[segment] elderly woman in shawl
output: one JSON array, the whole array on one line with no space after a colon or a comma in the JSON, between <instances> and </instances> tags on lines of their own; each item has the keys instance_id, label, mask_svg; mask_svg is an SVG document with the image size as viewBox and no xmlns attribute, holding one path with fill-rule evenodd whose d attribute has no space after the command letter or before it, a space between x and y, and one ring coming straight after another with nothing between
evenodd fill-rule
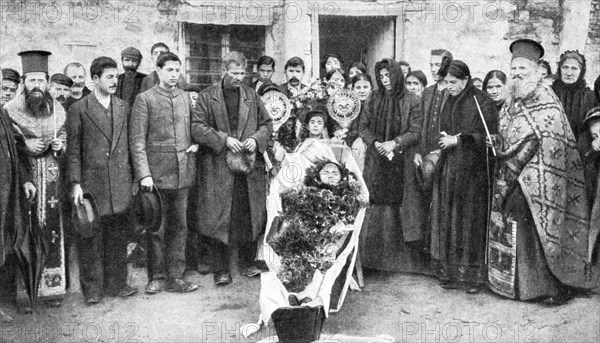
<instances>
[{"instance_id":1,"label":"elderly woman in shawl","mask_svg":"<svg viewBox=\"0 0 600 343\"><path fill-rule=\"evenodd\" d=\"M450 61L444 58L438 74L447 82L449 96L441 111L440 122L441 137L439 141L442 152L434 176L431 222L431 249L433 269L440 280L442 288L465 288L468 293L477 293L486 280L485 252L487 217L490 183L488 179L488 168L486 154L486 130L478 109L480 107L488 127L494 134L497 120L497 111L494 103L488 94L478 89L473 85L469 68L465 63L459 60Z\"/></svg>"},{"instance_id":2,"label":"elderly woman in shawl","mask_svg":"<svg viewBox=\"0 0 600 343\"><path fill-rule=\"evenodd\" d=\"M359 133L367 147L364 169L364 176L370 195L370 203L363 226L364 233L362 237L361 252L363 267L390 271L419 272L425 268L423 252L418 243L422 238L422 232L407 232L401 228L400 213L403 197L405 164L412 161L412 150L419 142L422 123L422 107L418 96L406 92L402 71L399 64L391 59L385 59L375 64L375 74L378 88L366 102L359 127Z\"/></svg>"},{"instance_id":3,"label":"elderly woman in shawl","mask_svg":"<svg viewBox=\"0 0 600 343\"><path fill-rule=\"evenodd\" d=\"M578 140L581 135L585 130L583 123L585 116L597 103L593 92L586 84L585 78L586 70L586 61L585 56L577 51L565 51L560 57L557 73L557 80L554 81L552 88L560 100L576 140ZM584 153L580 149L580 153Z\"/></svg>"}]
</instances>

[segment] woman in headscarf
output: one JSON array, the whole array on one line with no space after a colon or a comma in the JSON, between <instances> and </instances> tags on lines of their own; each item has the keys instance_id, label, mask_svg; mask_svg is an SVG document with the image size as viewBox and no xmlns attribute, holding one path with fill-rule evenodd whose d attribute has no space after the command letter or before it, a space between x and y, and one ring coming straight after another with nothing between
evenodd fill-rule
<instances>
[{"instance_id":1,"label":"woman in headscarf","mask_svg":"<svg viewBox=\"0 0 600 343\"><path fill-rule=\"evenodd\" d=\"M505 100L507 96L506 87L507 78L505 73L499 70L491 70L485 77L483 83L483 91L490 95L496 106L497 112L501 109L504 104Z\"/></svg>"},{"instance_id":2,"label":"woman in headscarf","mask_svg":"<svg viewBox=\"0 0 600 343\"><path fill-rule=\"evenodd\" d=\"M469 293L477 293L486 281L485 253L490 182L488 176L486 133L477 105L478 102L491 134L496 133L497 111L491 98L472 84L470 70L464 62L456 60L450 63L445 59L438 73L447 82L448 98L441 111L440 126L441 137L438 143L442 150L434 175L431 221L431 246L432 266L443 288L451 289L464 288Z\"/></svg>"},{"instance_id":3,"label":"woman in headscarf","mask_svg":"<svg viewBox=\"0 0 600 343\"><path fill-rule=\"evenodd\" d=\"M597 103L593 91L586 86L585 76L586 70L586 63L585 56L576 51L566 51L560 57L557 74L557 80L554 81L552 88L562 104L574 135L577 141L584 130L583 121L588 111L592 109Z\"/></svg>"},{"instance_id":4,"label":"woman in headscarf","mask_svg":"<svg viewBox=\"0 0 600 343\"><path fill-rule=\"evenodd\" d=\"M364 178L370 194L370 206L367 210L361 237L361 257L364 268L392 271L419 272L426 268L425 258L419 244L411 245L422 240L422 234L402 231L400 212L403 198L405 165L413 160L407 156L419 142L422 122L422 107L418 97L405 91L403 75L400 65L392 59L384 59L376 64L375 71L378 90L372 93L365 106L365 111L362 115L359 129L360 135L367 147L364 171Z\"/></svg>"}]
</instances>

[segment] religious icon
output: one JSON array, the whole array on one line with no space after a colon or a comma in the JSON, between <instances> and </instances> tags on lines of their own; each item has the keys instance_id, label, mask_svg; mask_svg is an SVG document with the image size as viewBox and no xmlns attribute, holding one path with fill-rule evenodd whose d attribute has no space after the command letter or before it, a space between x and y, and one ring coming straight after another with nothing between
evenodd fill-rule
<instances>
[{"instance_id":1,"label":"religious icon","mask_svg":"<svg viewBox=\"0 0 600 343\"><path fill-rule=\"evenodd\" d=\"M358 116L360 112L361 103L357 95L354 91L347 89L341 89L329 97L327 104L328 112L331 118L338 122L341 127L345 129L349 128L352 123Z\"/></svg>"},{"instance_id":2,"label":"religious icon","mask_svg":"<svg viewBox=\"0 0 600 343\"><path fill-rule=\"evenodd\" d=\"M273 129L274 133L278 131L282 124L286 122L290 118L292 106L289 99L282 93L278 91L274 90L270 90L263 94L261 98L267 111L271 117L273 121Z\"/></svg>"}]
</instances>

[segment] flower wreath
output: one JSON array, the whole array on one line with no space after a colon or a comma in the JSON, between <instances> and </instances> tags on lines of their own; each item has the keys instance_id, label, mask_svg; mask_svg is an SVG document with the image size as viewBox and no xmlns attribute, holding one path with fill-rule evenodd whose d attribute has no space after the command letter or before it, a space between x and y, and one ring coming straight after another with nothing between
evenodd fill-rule
<instances>
[{"instance_id":1,"label":"flower wreath","mask_svg":"<svg viewBox=\"0 0 600 343\"><path fill-rule=\"evenodd\" d=\"M366 206L366 202L362 197L359 184L354 175L344 166L328 160L319 160L311 167L307 169L304 185L289 190L281 195L283 208L281 215L281 227L269 240L269 244L281 259L281 267L277 275L289 292L302 292L311 281L316 270L324 273L332 266L337 256L338 247L336 244L343 235L330 229L338 224L349 225L353 224L360 209ZM319 172L326 164L335 163L341 171L342 179L338 185L328 185L320 181Z\"/></svg>"}]
</instances>

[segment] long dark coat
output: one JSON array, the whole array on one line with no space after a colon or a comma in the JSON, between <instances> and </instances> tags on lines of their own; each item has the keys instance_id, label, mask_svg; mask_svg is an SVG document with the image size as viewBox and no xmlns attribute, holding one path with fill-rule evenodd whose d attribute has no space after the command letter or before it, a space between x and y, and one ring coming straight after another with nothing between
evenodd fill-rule
<instances>
[{"instance_id":1,"label":"long dark coat","mask_svg":"<svg viewBox=\"0 0 600 343\"><path fill-rule=\"evenodd\" d=\"M70 107L67 118L67 151L69 178L70 183L80 183L84 192L89 192L94 196L100 216L124 212L128 207L132 198L133 177L128 142L128 105L123 101L115 96L111 96L112 121L102 112L104 108L98 101L93 92Z\"/></svg>"},{"instance_id":2,"label":"long dark coat","mask_svg":"<svg viewBox=\"0 0 600 343\"><path fill-rule=\"evenodd\" d=\"M458 145L442 151L434 176L433 195L431 215L431 251L436 273L442 280L462 281L473 283L481 283L485 281L485 250L490 183L488 179L485 138L486 133L473 96L477 98L491 134L496 133L497 113L494 103L487 94L477 89L469 82L465 89L455 97L450 96L442 109L440 129L450 135L456 135L460 133Z\"/></svg>"},{"instance_id":3,"label":"long dark coat","mask_svg":"<svg viewBox=\"0 0 600 343\"><path fill-rule=\"evenodd\" d=\"M229 228L230 224L234 183L234 175L228 168L226 160L226 139L233 134L230 128L221 82L206 89L200 93L192 117L192 135L194 142L201 144L197 159L198 171L198 227L200 234L216 239L226 244L229 242ZM247 180L253 235L254 240L263 229L266 212L266 174L264 161L262 156L266 149L273 130L272 121L262 102L255 91L242 84L240 91L238 125L236 138L243 142L248 138L254 138L257 143L257 154L256 163L252 172L246 176Z\"/></svg>"},{"instance_id":4,"label":"long dark coat","mask_svg":"<svg viewBox=\"0 0 600 343\"><path fill-rule=\"evenodd\" d=\"M0 154L4 155L0 160L10 162L6 165L0 166L0 170L3 174L0 178L2 182L0 186L0 266L4 265L6 255L12 251L12 246L17 233L22 229L21 203L22 187L23 183L31 181L31 172L28 166L27 160L19 155L15 144L13 128L10 118L4 109L0 107L0 129L3 133L0 137L5 136L0 141Z\"/></svg>"}]
</instances>

